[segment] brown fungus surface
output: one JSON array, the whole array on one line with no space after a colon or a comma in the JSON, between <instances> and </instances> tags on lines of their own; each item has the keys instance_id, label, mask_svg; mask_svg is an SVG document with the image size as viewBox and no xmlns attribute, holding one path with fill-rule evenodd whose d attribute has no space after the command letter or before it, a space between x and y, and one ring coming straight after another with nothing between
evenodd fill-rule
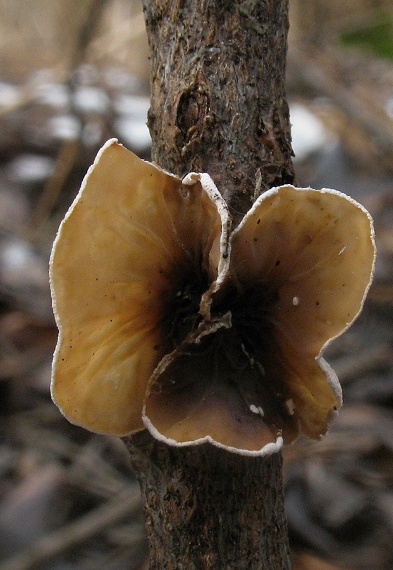
<instances>
[{"instance_id":1,"label":"brown fungus surface","mask_svg":"<svg viewBox=\"0 0 393 570\"><path fill-rule=\"evenodd\" d=\"M83 182L81 190L61 225L52 251L50 273L54 309L59 329L59 338L53 364L52 397L69 420L93 431L123 435L142 429L142 408L148 380L163 355L172 348L168 310L176 304L177 294L186 295L187 283L202 282L217 277L217 268L209 257L211 251L218 250L221 231L221 220L214 205L198 184L191 191L183 187L180 180L143 161L114 141L109 141L101 150ZM182 329L180 321L175 328Z\"/></svg>"},{"instance_id":2,"label":"brown fungus surface","mask_svg":"<svg viewBox=\"0 0 393 570\"><path fill-rule=\"evenodd\" d=\"M208 442L241 454L261 455L273 452L302 433L313 438L322 437L341 402L341 392L337 377L321 355L328 343L349 327L360 311L372 277L375 254L372 221L364 207L335 190L301 189L289 186L272 189L261 196L234 231L230 231L230 217L225 203L208 174L190 174L182 181L141 160L113 140L102 148L58 232L51 259L51 285L60 336L54 359L52 383L53 398L68 419L93 431L124 435L147 427L155 437L171 445L192 445Z\"/></svg>"},{"instance_id":3,"label":"brown fungus surface","mask_svg":"<svg viewBox=\"0 0 393 570\"><path fill-rule=\"evenodd\" d=\"M232 237L231 276L240 291L250 290L254 299L261 299L254 304L259 314L263 313L270 339L254 326L253 338L259 338L259 345L252 341L257 354L262 351L262 365L268 370L271 365L273 372L267 380L281 399L284 412L289 413L301 432L310 437L317 438L326 433L331 416L341 406L341 391L336 376L321 356L327 343L346 330L360 312L373 271L375 251L371 218L364 208L348 197L333 190L298 189L288 185L266 192L252 208ZM281 371L280 382L276 385L277 371Z\"/></svg>"}]
</instances>

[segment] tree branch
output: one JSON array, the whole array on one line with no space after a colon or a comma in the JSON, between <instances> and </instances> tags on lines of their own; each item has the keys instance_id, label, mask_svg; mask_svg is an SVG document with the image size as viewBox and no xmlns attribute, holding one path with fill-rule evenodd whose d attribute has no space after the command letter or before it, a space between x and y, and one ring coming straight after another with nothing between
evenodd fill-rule
<instances>
[{"instance_id":1,"label":"tree branch","mask_svg":"<svg viewBox=\"0 0 393 570\"><path fill-rule=\"evenodd\" d=\"M294 177L288 108L285 97L284 79L288 24L288 0L143 0L149 42L152 50L151 105L148 121L153 141L153 159L160 167L180 176L192 171L209 172L238 222L261 192L273 186L293 182ZM182 448L170 447L153 439L149 433L141 432L125 440L143 493L151 552L150 569L207 569L288 570L290 566L286 523L284 512L280 453L262 459L235 455L209 445Z\"/></svg>"}]
</instances>

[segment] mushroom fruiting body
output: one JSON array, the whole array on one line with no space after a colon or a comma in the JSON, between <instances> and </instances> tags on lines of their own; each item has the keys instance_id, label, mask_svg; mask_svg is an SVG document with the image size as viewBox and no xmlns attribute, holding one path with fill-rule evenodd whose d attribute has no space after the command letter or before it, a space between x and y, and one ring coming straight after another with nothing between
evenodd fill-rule
<instances>
[{"instance_id":1,"label":"mushroom fruiting body","mask_svg":"<svg viewBox=\"0 0 393 570\"><path fill-rule=\"evenodd\" d=\"M125 435L147 428L155 437L172 445L192 445L208 442L241 454L264 455L295 439L301 433L316 439L324 434L341 402L341 391L336 375L321 355L329 342L347 329L360 312L372 277L375 255L372 220L364 207L337 191L282 186L263 193L234 230L226 204L208 174L190 174L182 180L140 159L113 140L104 145L86 176L79 193L61 225L53 247L50 265L51 287L59 337L53 364L52 397L65 416L72 422L96 432Z\"/></svg>"}]
</instances>

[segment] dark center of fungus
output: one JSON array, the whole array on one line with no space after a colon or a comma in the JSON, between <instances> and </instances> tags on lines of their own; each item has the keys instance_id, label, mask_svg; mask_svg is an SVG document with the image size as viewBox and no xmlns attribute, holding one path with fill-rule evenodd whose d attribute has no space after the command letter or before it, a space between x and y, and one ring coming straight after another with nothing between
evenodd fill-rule
<instances>
[{"instance_id":1,"label":"dark center of fungus","mask_svg":"<svg viewBox=\"0 0 393 570\"><path fill-rule=\"evenodd\" d=\"M285 431L291 431L294 418L286 403L290 398L285 383L285 368L276 339L276 332L271 318L272 310L279 299L278 290L261 285L253 286L241 291L229 281L213 300L211 308L211 322L228 322L229 312L231 326L224 325L214 332L205 335L196 342L187 343L161 377L158 389L161 394L187 394L191 399L194 392L209 394L223 393L227 390L241 399L245 411L266 424ZM189 334L195 331L203 320L199 312L201 298L208 288L207 275L185 271L170 300L165 320L167 331L175 348L179 347Z\"/></svg>"},{"instance_id":2,"label":"dark center of fungus","mask_svg":"<svg viewBox=\"0 0 393 570\"><path fill-rule=\"evenodd\" d=\"M277 289L258 284L240 291L231 283L224 294L212 307L212 316L217 317L230 311L232 323L231 329L220 329L211 340L215 345L215 350L220 352L221 366L227 370L224 380L235 388L246 406L252 414L259 414L265 423L276 426L280 429L291 431L293 422L292 411L288 409L287 403L290 398L285 382L285 368L280 349L276 340L276 333L271 317L274 306L280 300Z\"/></svg>"},{"instance_id":3,"label":"dark center of fungus","mask_svg":"<svg viewBox=\"0 0 393 570\"><path fill-rule=\"evenodd\" d=\"M181 276L167 304L167 310L164 319L164 325L168 339L172 344L173 348L179 346L189 333L195 331L202 319L199 310L202 295L208 289L208 276L203 272L199 272L192 268L187 267L181 272Z\"/></svg>"}]
</instances>

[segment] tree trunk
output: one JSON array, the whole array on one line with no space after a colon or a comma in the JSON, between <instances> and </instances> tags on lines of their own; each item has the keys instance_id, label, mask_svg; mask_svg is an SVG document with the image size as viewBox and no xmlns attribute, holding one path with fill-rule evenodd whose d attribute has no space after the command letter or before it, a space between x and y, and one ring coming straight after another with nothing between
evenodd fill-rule
<instances>
[{"instance_id":1,"label":"tree trunk","mask_svg":"<svg viewBox=\"0 0 393 570\"><path fill-rule=\"evenodd\" d=\"M290 570L287 530L283 502L281 453L263 458L255 458L236 455L210 445L184 448L170 447L153 439L147 432L142 432L130 438L126 438L132 465L138 477L145 503L146 522L150 546L150 570L241 570Z\"/></svg>"},{"instance_id":2,"label":"tree trunk","mask_svg":"<svg viewBox=\"0 0 393 570\"><path fill-rule=\"evenodd\" d=\"M262 191L273 186L294 182L289 117L284 84L288 23L288 0L143 0L149 42L152 50L151 105L148 121L153 141L153 161L168 171L181 176L191 171L209 172L228 204L237 223ZM125 439L143 493L150 545L150 570L180 569L189 570L207 569L288 570L290 566L287 532L283 503L282 480L282 461L279 453L263 458L252 458L233 454L209 445L185 448L170 447L153 439L146 431Z\"/></svg>"},{"instance_id":3,"label":"tree trunk","mask_svg":"<svg viewBox=\"0 0 393 570\"><path fill-rule=\"evenodd\" d=\"M261 192L269 188L294 181L289 117L284 84L288 25L288 0L145 0L144 7L149 41L152 51L150 129L153 141L153 160L168 171L181 176L191 171L208 172L231 207L233 214L243 215Z\"/></svg>"}]
</instances>

